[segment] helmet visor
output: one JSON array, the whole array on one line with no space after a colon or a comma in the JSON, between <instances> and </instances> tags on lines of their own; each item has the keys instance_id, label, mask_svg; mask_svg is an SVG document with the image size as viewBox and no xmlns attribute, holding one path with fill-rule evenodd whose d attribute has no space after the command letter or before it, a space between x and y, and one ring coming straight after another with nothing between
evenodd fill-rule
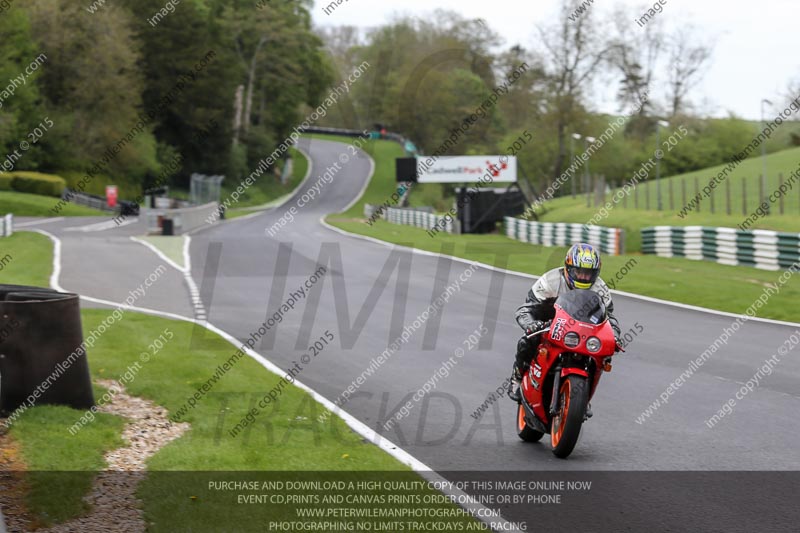
<instances>
[{"instance_id":1,"label":"helmet visor","mask_svg":"<svg viewBox=\"0 0 800 533\"><path fill-rule=\"evenodd\" d=\"M571 266L568 269L568 273L573 282L579 284L579 286L588 285L592 285L597 279L599 275L599 269L583 268Z\"/></svg>"}]
</instances>

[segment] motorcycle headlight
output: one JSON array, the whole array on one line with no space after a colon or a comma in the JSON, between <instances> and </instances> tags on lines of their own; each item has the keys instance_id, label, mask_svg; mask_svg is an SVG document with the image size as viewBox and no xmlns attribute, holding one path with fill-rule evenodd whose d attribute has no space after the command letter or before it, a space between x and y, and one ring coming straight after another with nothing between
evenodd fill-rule
<instances>
[{"instance_id":1,"label":"motorcycle headlight","mask_svg":"<svg viewBox=\"0 0 800 533\"><path fill-rule=\"evenodd\" d=\"M570 332L565 335L564 342L565 346L572 348L577 347L580 343L580 336L575 332Z\"/></svg>"},{"instance_id":2,"label":"motorcycle headlight","mask_svg":"<svg viewBox=\"0 0 800 533\"><path fill-rule=\"evenodd\" d=\"M596 337L590 337L586 342L586 347L589 352L594 353L598 352L601 347L601 340Z\"/></svg>"}]
</instances>

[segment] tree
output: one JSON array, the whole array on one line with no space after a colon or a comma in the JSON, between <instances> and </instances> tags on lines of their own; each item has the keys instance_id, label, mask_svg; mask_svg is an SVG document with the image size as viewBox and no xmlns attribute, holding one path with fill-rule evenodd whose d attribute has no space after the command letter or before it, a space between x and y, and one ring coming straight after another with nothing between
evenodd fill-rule
<instances>
[{"instance_id":1,"label":"tree","mask_svg":"<svg viewBox=\"0 0 800 533\"><path fill-rule=\"evenodd\" d=\"M144 22L136 26L136 41L142 52L139 67L143 73L142 111L158 109L153 125L154 132L158 140L159 152L169 159L167 154L178 152L183 158L182 169L173 184L188 185L190 173L215 174L226 174L230 150L230 136L233 113L232 105L238 71L228 47L223 45L219 19L225 2L213 1L184 0L172 13L160 20L156 28ZM137 20L145 21L164 6L163 0L125 0L125 4ZM174 95L168 102L164 101L170 94Z\"/></svg>"},{"instance_id":2,"label":"tree","mask_svg":"<svg viewBox=\"0 0 800 533\"><path fill-rule=\"evenodd\" d=\"M524 64L528 66L524 76L509 87L509 92L499 101L498 105L509 128L513 130L530 128L543 117L546 107L546 76L542 60L538 55L516 45L499 54L495 62L498 79L507 80L514 71Z\"/></svg>"},{"instance_id":3,"label":"tree","mask_svg":"<svg viewBox=\"0 0 800 533\"><path fill-rule=\"evenodd\" d=\"M538 28L539 34L546 53L542 55L545 59L545 68L549 83L549 112L553 116L558 149L552 171L552 180L556 179L562 174L567 148L567 126L576 123L585 109L582 103L584 92L591 84L608 51L608 46L602 37L594 17L594 10L588 10L575 21L569 19L582 0L563 0L557 22L552 25Z\"/></svg>"},{"instance_id":4,"label":"tree","mask_svg":"<svg viewBox=\"0 0 800 533\"><path fill-rule=\"evenodd\" d=\"M695 35L695 31L692 26L682 25L670 35L668 41L669 45L669 60L667 69L668 77L668 94L670 109L670 116L674 117L680 113L686 111L687 102L686 100L690 90L701 80L705 70L709 63L712 56L712 48L708 45L699 42Z\"/></svg>"},{"instance_id":5,"label":"tree","mask_svg":"<svg viewBox=\"0 0 800 533\"><path fill-rule=\"evenodd\" d=\"M482 21L465 19L456 13L437 11L431 21L407 17L394 20L390 25L378 29L367 35L365 44L356 48L354 63L369 62L370 68L352 89L355 116L363 128L379 122L409 137L425 152L432 153L452 135L453 129L463 125L464 120L472 115L496 86L494 58L491 49L498 41L497 35L487 29ZM479 120L457 142L459 150L473 143L479 146L492 146L500 135L499 110L494 106Z\"/></svg>"},{"instance_id":6,"label":"tree","mask_svg":"<svg viewBox=\"0 0 800 533\"><path fill-rule=\"evenodd\" d=\"M90 16L86 14L82 4L66 0L32 0L23 5L30 19L32 32L47 60L40 73L40 89L50 116L56 125L43 140L50 148L43 164L44 168L84 170L102 160L104 153L128 134L136 124L143 83L137 64L140 52L133 38L131 15L128 11L117 6L110 6ZM150 130L140 133L115 157L102 167L102 173L138 178L157 166L155 159L155 144Z\"/></svg>"},{"instance_id":7,"label":"tree","mask_svg":"<svg viewBox=\"0 0 800 533\"><path fill-rule=\"evenodd\" d=\"M0 96L0 153L4 155L13 153L25 136L44 116L38 103L39 97L39 73L26 80L24 85L14 88L12 94ZM0 42L0 79L2 83L0 91L5 91L13 80L24 74L25 69L38 56L39 50L33 40L27 15L24 11L15 6L0 16L0 35L4 35ZM37 153L27 153L24 159L19 161L18 168L35 168L43 154Z\"/></svg>"},{"instance_id":8,"label":"tree","mask_svg":"<svg viewBox=\"0 0 800 533\"><path fill-rule=\"evenodd\" d=\"M332 70L323 53L321 39L312 33L309 10L310 2L273 2L256 9L256 3L251 1L226 3L221 12L220 27L225 38L223 42L232 52L232 57L237 67L235 85L244 85L241 125L241 132L235 132L234 142L243 141L247 147L248 165L252 168L267 153L272 151L302 120L299 109L303 104L316 107L332 81ZM227 101L233 104L235 89L230 91Z\"/></svg>"},{"instance_id":9,"label":"tree","mask_svg":"<svg viewBox=\"0 0 800 533\"><path fill-rule=\"evenodd\" d=\"M613 23L615 33L610 44L610 60L612 65L618 69L622 78L617 96L623 110L638 109L638 117L645 117L654 107L651 94L657 66L665 46L665 38L662 18L652 19L643 29L630 25L629 10L620 4L613 13Z\"/></svg>"}]
</instances>

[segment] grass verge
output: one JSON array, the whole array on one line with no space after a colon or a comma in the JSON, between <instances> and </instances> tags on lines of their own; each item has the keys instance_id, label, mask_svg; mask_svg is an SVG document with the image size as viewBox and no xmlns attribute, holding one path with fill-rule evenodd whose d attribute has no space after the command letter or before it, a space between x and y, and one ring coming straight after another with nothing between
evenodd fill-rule
<instances>
[{"instance_id":1,"label":"grass verge","mask_svg":"<svg viewBox=\"0 0 800 533\"><path fill-rule=\"evenodd\" d=\"M266 208L272 203L293 192L305 177L308 170L308 160L302 153L294 149L289 149L293 162L292 173L288 182L284 185L275 177L271 174L267 174L255 185L247 189L236 204L226 212L226 218L231 219L247 215L261 208ZM240 184L237 182L223 183L222 196L223 201L231 195Z\"/></svg>"},{"instance_id":2,"label":"grass verge","mask_svg":"<svg viewBox=\"0 0 800 533\"><path fill-rule=\"evenodd\" d=\"M40 286L47 286L52 264L52 247L48 238L38 233L26 232L17 232L10 237L0 238L0 283Z\"/></svg>"},{"instance_id":3,"label":"grass verge","mask_svg":"<svg viewBox=\"0 0 800 533\"><path fill-rule=\"evenodd\" d=\"M13 191L0 191L0 214L12 213L16 216L49 217L56 217L51 210L59 202L58 198L25 193L21 193ZM108 216L107 213L87 207L69 203L64 206L57 216Z\"/></svg>"},{"instance_id":4,"label":"grass verge","mask_svg":"<svg viewBox=\"0 0 800 533\"><path fill-rule=\"evenodd\" d=\"M91 489L94 473L105 468L104 453L123 445L121 435L125 422L123 418L98 412L94 422L72 437L67 431L69 426L65 422L79 418L79 411L67 407L47 405L33 408L25 413L11 428L11 435L21 446L22 457L29 470L28 477L30 491L26 500L27 508L41 522L48 525L62 522L87 512L88 508L83 498ZM95 397L103 396L104 389L95 387Z\"/></svg>"},{"instance_id":5,"label":"grass verge","mask_svg":"<svg viewBox=\"0 0 800 533\"><path fill-rule=\"evenodd\" d=\"M694 179L698 179L700 189L723 169L725 165L661 179L662 200L665 209L656 211L656 186L652 179L640 183L637 188L639 210L634 208L634 193L627 198L627 208L621 200L600 224L606 226L620 227L626 230L626 243L628 251L636 252L641 250L640 230L645 227L660 225L681 226L711 226L735 228L742 223L758 208L759 176L762 171L762 159L752 158L741 163L714 192L715 204L715 213L710 212L710 199L704 198L700 204L700 210L691 210L682 217L678 213L683 207L681 182L685 180L687 201L694 197ZM784 199L785 215L779 215L779 204L771 204L771 214L752 222L748 229L762 229L795 233L800 232L800 184L795 183ZM600 207L586 207L586 196L574 198L567 196L554 199L546 203L544 212L539 214L540 220L550 222L586 223L598 213ZM764 195L768 195L778 188L779 183L776 177L780 172L787 181L800 160L800 147L771 154L766 158L770 177ZM747 215L743 214L742 177L747 182ZM726 214L726 188L730 182L731 191L731 215ZM669 187L673 188L673 209L669 208ZM606 201L610 202L616 190L606 194ZM645 209L647 196L652 210Z\"/></svg>"},{"instance_id":6,"label":"grass verge","mask_svg":"<svg viewBox=\"0 0 800 533\"><path fill-rule=\"evenodd\" d=\"M247 356L233 363L232 367L182 419L192 425L190 431L158 452L148 463L149 476L139 489L149 531L231 531L262 530L267 520L289 520L293 515L287 509L264 505L247 507L247 512L230 513L237 495L211 490L207 482L214 479L233 480L251 473L280 472L297 476L343 475L389 473L419 482L417 474L354 432L337 415L317 420L323 409L309 394L289 384L276 401L241 434L232 437L229 432L281 379ZM205 388L220 366L226 364L237 349L224 339L188 322L167 320L126 311L122 320L111 325L88 352L92 379L117 379L139 364L135 377L125 383L129 395L150 399L175 414L193 394ZM95 472L104 468L103 454L119 446L124 419L109 415L96 415L96 419L72 436L68 429L80 419L84 412L57 406L38 406L25 411L9 432L18 445L29 469L28 478L31 489L27 501L29 510L44 524L62 522L86 512L82 498L89 491ZM14 245L16 254L25 249L28 259L50 265L50 241L37 234L19 234ZM48 284L49 268L22 276L20 270L3 280L8 283ZM97 330L110 311L97 309L83 309L84 331ZM442 521L477 524L463 513ZM434 507L454 510L454 505L440 501ZM419 489L418 494L433 494L429 489ZM140 364L142 354L148 354L149 360ZM312 360L312 364L327 364L325 360ZM96 399L104 393L98 387Z\"/></svg>"},{"instance_id":7,"label":"grass verge","mask_svg":"<svg viewBox=\"0 0 800 533\"><path fill-rule=\"evenodd\" d=\"M404 157L405 151L399 144L393 141L381 140L362 141L362 150L376 161L375 173L361 200L344 214L351 217L363 217L363 203L375 204L379 205L390 198L397 188L395 173L394 160L399 157ZM312 141L321 140L352 144L356 139L331 135L315 134L313 135L303 135Z\"/></svg>"},{"instance_id":8,"label":"grass verge","mask_svg":"<svg viewBox=\"0 0 800 533\"><path fill-rule=\"evenodd\" d=\"M603 277L620 290L667 300L741 314L760 296L767 285L775 283L781 274L747 267L722 265L711 262L630 254L621 256L604 256ZM525 273L538 275L563 263L566 247L544 247L531 245L510 239L501 234L479 235L459 235L439 234L433 239L423 230L406 226L390 224L380 220L371 226L366 225L363 216L363 203L380 203L390 195L394 186L394 159L398 152L385 144L398 146L388 141L378 141L374 153L376 172L363 198L346 213L329 216L327 222L346 231L379 239L387 242L474 260ZM800 320L795 302L800 295L800 283L787 283L757 314L763 318L796 321ZM617 279L617 274L623 271L628 272ZM508 264L503 264L504 258L508 258Z\"/></svg>"},{"instance_id":9,"label":"grass verge","mask_svg":"<svg viewBox=\"0 0 800 533\"><path fill-rule=\"evenodd\" d=\"M603 259L603 278L616 289L657 298L741 314L759 297L767 286L776 282L780 273L742 267L727 266L704 261L636 255L613 256L605 255ZM363 221L331 216L327 222L344 230L393 243L481 262L520 272L537 275L562 264L568 247L548 247L534 246L507 238L501 235L459 235L439 234L433 239L423 230L379 221L369 228ZM800 283L788 283L757 312L758 317L792 321L800 320L795 301L800 297Z\"/></svg>"}]
</instances>

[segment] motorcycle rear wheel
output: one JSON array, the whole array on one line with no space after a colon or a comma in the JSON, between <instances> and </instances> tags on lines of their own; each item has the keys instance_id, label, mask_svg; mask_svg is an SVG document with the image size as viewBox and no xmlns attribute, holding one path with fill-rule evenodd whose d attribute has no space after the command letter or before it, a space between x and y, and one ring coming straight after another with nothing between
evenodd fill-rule
<instances>
[{"instance_id":1,"label":"motorcycle rear wheel","mask_svg":"<svg viewBox=\"0 0 800 533\"><path fill-rule=\"evenodd\" d=\"M518 403L517 420L517 429L518 435L524 442L538 442L543 436L545 434L532 428L528 425L525 419L525 411L523 405Z\"/></svg>"},{"instance_id":2,"label":"motorcycle rear wheel","mask_svg":"<svg viewBox=\"0 0 800 533\"><path fill-rule=\"evenodd\" d=\"M553 453L560 458L567 458L572 452L578 440L588 404L588 385L585 377L574 375L569 375L562 381L560 389L560 410L553 419L551 430L551 443Z\"/></svg>"}]
</instances>

